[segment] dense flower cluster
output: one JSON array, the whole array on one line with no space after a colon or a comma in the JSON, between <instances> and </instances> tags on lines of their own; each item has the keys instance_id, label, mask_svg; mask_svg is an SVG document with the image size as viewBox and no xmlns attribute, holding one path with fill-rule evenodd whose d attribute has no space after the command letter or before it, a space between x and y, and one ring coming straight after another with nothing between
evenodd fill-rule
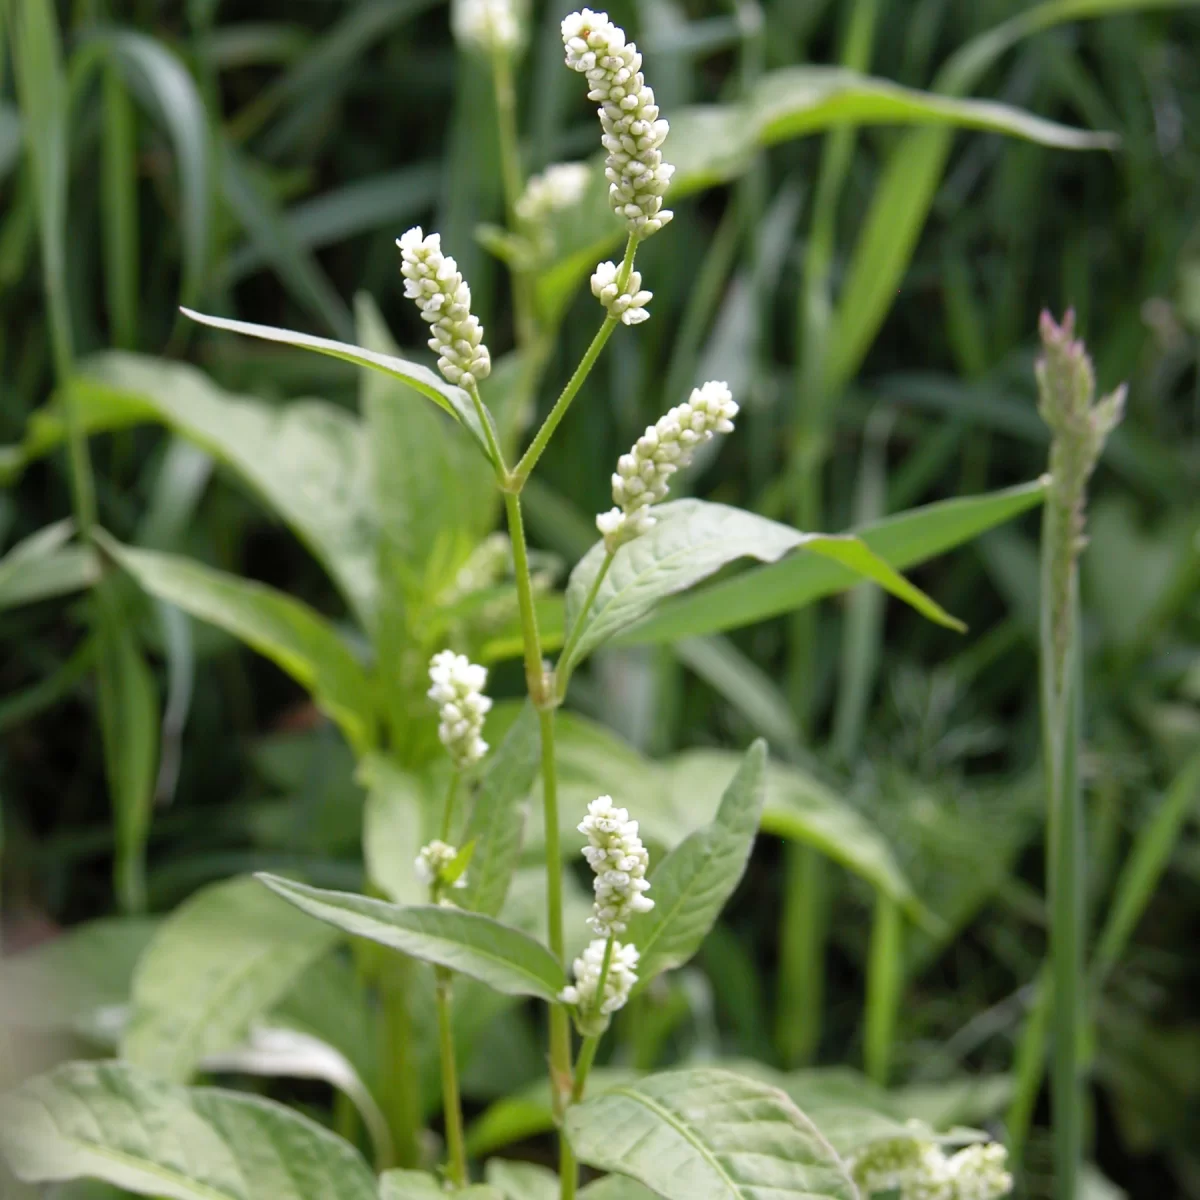
<instances>
[{"instance_id":1,"label":"dense flower cluster","mask_svg":"<svg viewBox=\"0 0 1200 1200\"><path fill-rule=\"evenodd\" d=\"M581 956L575 959L573 966L575 983L565 988L558 997L561 1001L574 1007L579 1028L585 1034L600 1033L606 1028L610 1016L625 1005L636 982L639 953L635 947L614 941L602 995L598 995L608 940L602 937L591 941Z\"/></svg>"},{"instance_id":2,"label":"dense flower cluster","mask_svg":"<svg viewBox=\"0 0 1200 1200\"><path fill-rule=\"evenodd\" d=\"M620 270L612 261L600 262L591 278L591 290L611 316L620 319L625 325L635 325L647 320L650 315L646 306L652 297L652 292L641 289L641 274L632 269L624 287L620 286L619 278Z\"/></svg>"},{"instance_id":3,"label":"dense flower cluster","mask_svg":"<svg viewBox=\"0 0 1200 1200\"><path fill-rule=\"evenodd\" d=\"M936 1143L920 1136L896 1138L874 1143L851 1158L850 1168L865 1200L878 1193L898 1192L900 1200L997 1200L1011 1192L1013 1180L1006 1168L1007 1152L999 1143L976 1143L949 1155Z\"/></svg>"},{"instance_id":4,"label":"dense flower cluster","mask_svg":"<svg viewBox=\"0 0 1200 1200\"><path fill-rule=\"evenodd\" d=\"M644 534L655 523L649 508L666 497L671 475L689 463L696 448L717 434L731 432L738 409L727 384L711 380L693 391L688 401L672 408L640 437L629 453L619 459L617 472L612 476L614 509L597 517L596 524L610 553L623 543Z\"/></svg>"},{"instance_id":5,"label":"dense flower cluster","mask_svg":"<svg viewBox=\"0 0 1200 1200\"><path fill-rule=\"evenodd\" d=\"M577 828L589 838L583 854L595 874L593 912L587 922L597 937L604 938L625 932L628 921L634 914L651 910L655 903L645 894L651 887L645 876L649 863L648 854L640 839L638 822L630 819L627 809L615 807L610 796L602 796L589 804L588 814Z\"/></svg>"},{"instance_id":6,"label":"dense flower cluster","mask_svg":"<svg viewBox=\"0 0 1200 1200\"><path fill-rule=\"evenodd\" d=\"M421 882L431 887L443 881L443 876L446 871L457 859L459 852L457 848L441 840L435 840L422 847L415 861L415 871ZM467 886L465 873L454 881L454 886L460 888Z\"/></svg>"},{"instance_id":7,"label":"dense flower cluster","mask_svg":"<svg viewBox=\"0 0 1200 1200\"><path fill-rule=\"evenodd\" d=\"M660 117L652 89L646 85L641 69L642 57L634 43L627 41L623 30L612 22L606 13L584 9L565 18L561 27L567 66L587 77L589 99L597 103L603 131L602 143L607 151L606 174L610 184L610 202L616 214L624 219L631 234L640 240L662 228L674 214L661 206L675 168L662 161L661 148L670 129L667 121Z\"/></svg>"},{"instance_id":8,"label":"dense flower cluster","mask_svg":"<svg viewBox=\"0 0 1200 1200\"><path fill-rule=\"evenodd\" d=\"M482 758L489 748L481 736L485 716L492 706L492 700L482 693L487 681L487 668L470 663L466 657L445 649L433 656L429 671L432 684L427 694L439 707L440 722L438 732L441 741L457 767L469 766Z\"/></svg>"},{"instance_id":9,"label":"dense flower cluster","mask_svg":"<svg viewBox=\"0 0 1200 1200\"><path fill-rule=\"evenodd\" d=\"M475 46L485 51L514 49L520 42L520 23L513 0L457 0L453 12L453 28L456 37L460 42Z\"/></svg>"},{"instance_id":10,"label":"dense flower cluster","mask_svg":"<svg viewBox=\"0 0 1200 1200\"><path fill-rule=\"evenodd\" d=\"M587 165L582 163L562 163L549 165L542 173L530 178L523 193L515 205L516 216L527 225L535 225L544 220L553 213L574 205L581 199L587 187L591 173Z\"/></svg>"},{"instance_id":11,"label":"dense flower cluster","mask_svg":"<svg viewBox=\"0 0 1200 1200\"><path fill-rule=\"evenodd\" d=\"M424 235L420 226L406 232L397 242L402 254L402 273L405 279L405 295L416 302L423 319L431 325L430 348L439 354L438 368L448 381L466 387L487 377L491 368L489 351L483 343L483 328L471 311L471 291L458 271L455 259L442 254L439 234Z\"/></svg>"}]
</instances>

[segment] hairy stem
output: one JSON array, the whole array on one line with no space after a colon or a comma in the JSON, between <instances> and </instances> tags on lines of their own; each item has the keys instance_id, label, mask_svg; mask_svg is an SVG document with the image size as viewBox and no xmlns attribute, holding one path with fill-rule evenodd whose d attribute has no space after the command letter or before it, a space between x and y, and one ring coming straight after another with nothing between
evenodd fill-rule
<instances>
[{"instance_id":1,"label":"hairy stem","mask_svg":"<svg viewBox=\"0 0 1200 1200\"><path fill-rule=\"evenodd\" d=\"M492 461L498 480L503 484L507 478L507 471L502 450L497 442L496 435L490 415L483 402L478 389L478 384L473 381L467 389L482 426L489 455Z\"/></svg>"},{"instance_id":2,"label":"hairy stem","mask_svg":"<svg viewBox=\"0 0 1200 1200\"><path fill-rule=\"evenodd\" d=\"M451 1003L451 972L444 968L437 968L436 1000L439 1030L444 1115L448 1160L447 1170L450 1179L458 1187L464 1187L467 1181L467 1167L461 1107L456 1065Z\"/></svg>"},{"instance_id":3,"label":"hairy stem","mask_svg":"<svg viewBox=\"0 0 1200 1200\"><path fill-rule=\"evenodd\" d=\"M545 700L545 676L522 513L519 495L513 492L505 492L504 498L508 527L513 550L514 565L523 638L523 650L527 687L533 703L540 708Z\"/></svg>"}]
</instances>

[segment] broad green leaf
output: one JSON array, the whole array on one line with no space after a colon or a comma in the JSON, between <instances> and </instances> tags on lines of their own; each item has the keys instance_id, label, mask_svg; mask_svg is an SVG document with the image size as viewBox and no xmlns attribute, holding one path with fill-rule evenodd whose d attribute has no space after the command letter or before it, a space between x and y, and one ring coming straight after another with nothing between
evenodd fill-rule
<instances>
[{"instance_id":1,"label":"broad green leaf","mask_svg":"<svg viewBox=\"0 0 1200 1200\"><path fill-rule=\"evenodd\" d=\"M338 723L351 745L361 754L370 749L375 738L375 720L371 705L371 688L363 668L334 629L308 606L269 587L216 570L180 556L125 547L105 535L101 545L149 593L231 633L274 662L309 690L318 706Z\"/></svg>"},{"instance_id":2,"label":"broad green leaf","mask_svg":"<svg viewBox=\"0 0 1200 1200\"><path fill-rule=\"evenodd\" d=\"M343 409L318 400L299 400L278 408L251 397L227 393L194 367L145 356L114 352L92 357L65 390L65 400L74 403L88 432L108 431L150 421L162 422L233 470L282 518L323 565L365 627L371 629L376 601L376 524L367 486L368 441L361 423ZM46 451L66 433L57 407L34 414L22 448L25 462Z\"/></svg>"},{"instance_id":3,"label":"broad green leaf","mask_svg":"<svg viewBox=\"0 0 1200 1200\"><path fill-rule=\"evenodd\" d=\"M853 251L839 300L827 362L827 386L834 395L856 374L899 291L899 286L935 197L954 139L954 130L933 128L910 131L893 149L881 179L873 189L871 203ZM1061 23L1119 13L1190 6L1197 0L1045 0L966 43L949 59L934 82L933 91L945 96L962 96L972 89L1004 52L1029 35Z\"/></svg>"},{"instance_id":4,"label":"broad green leaf","mask_svg":"<svg viewBox=\"0 0 1200 1200\"><path fill-rule=\"evenodd\" d=\"M444 1200L447 1194L438 1178L428 1172L404 1170L393 1170L384 1173L380 1179L379 1200ZM506 1200L505 1194L490 1185L470 1185L465 1188L455 1190L453 1194L463 1200Z\"/></svg>"},{"instance_id":5,"label":"broad green leaf","mask_svg":"<svg viewBox=\"0 0 1200 1200\"><path fill-rule=\"evenodd\" d=\"M713 822L692 834L666 856L650 876L654 908L633 918L627 938L640 949L639 986L643 986L657 975L685 964L697 951L743 875L755 839L766 794L766 745L761 739L751 747L724 794Z\"/></svg>"},{"instance_id":6,"label":"broad green leaf","mask_svg":"<svg viewBox=\"0 0 1200 1200\"><path fill-rule=\"evenodd\" d=\"M579 1193L580 1200L653 1200L658 1195L636 1181L627 1177L618 1175L609 1175L586 1186Z\"/></svg>"},{"instance_id":7,"label":"broad green leaf","mask_svg":"<svg viewBox=\"0 0 1200 1200\"><path fill-rule=\"evenodd\" d=\"M545 947L528 936L488 916L440 906L400 906L360 896L308 887L276 876L262 875L257 877L272 890L308 914L350 933L470 976L505 994L535 996L553 1002L565 983L561 966Z\"/></svg>"},{"instance_id":8,"label":"broad green leaf","mask_svg":"<svg viewBox=\"0 0 1200 1200\"><path fill-rule=\"evenodd\" d=\"M774 762L767 766L766 801L761 820L761 832L810 845L864 879L869 884L901 904L916 921L929 925L929 915L924 911L884 835L852 805L817 778L795 766ZM649 786L667 795L669 810L677 827L704 817L696 801L733 776L739 762L736 753L714 750L692 750L663 763L661 778Z\"/></svg>"},{"instance_id":9,"label":"broad green leaf","mask_svg":"<svg viewBox=\"0 0 1200 1200\"><path fill-rule=\"evenodd\" d=\"M619 549L588 613L579 612L606 557L603 543L597 543L573 570L567 592L567 629L579 621L587 622L564 669L568 671L593 649L646 616L658 602L697 583L738 558L749 557L773 564L793 550L803 549L807 554L827 558L854 573L855 580L869 578L939 623L959 628L959 624L853 536L806 534L740 509L688 499L656 507L657 524L646 534Z\"/></svg>"},{"instance_id":10,"label":"broad green leaf","mask_svg":"<svg viewBox=\"0 0 1200 1200\"><path fill-rule=\"evenodd\" d=\"M133 984L131 1020L122 1043L122 1058L168 1080L187 1083L200 1061L210 1054L226 1051L246 1035L252 1023L276 1005L305 971L331 948L338 938L333 930L308 920L249 878L239 878L212 885L195 894L162 923L136 968Z\"/></svg>"},{"instance_id":11,"label":"broad green leaf","mask_svg":"<svg viewBox=\"0 0 1200 1200\"><path fill-rule=\"evenodd\" d=\"M0 977L0 1022L15 1028L49 1032L70 1031L98 1044L114 1048L124 1024L135 966L154 933L158 921L147 918L104 918L82 924L35 948L6 958Z\"/></svg>"},{"instance_id":12,"label":"broad green leaf","mask_svg":"<svg viewBox=\"0 0 1200 1200\"><path fill-rule=\"evenodd\" d=\"M164 1082L123 1063L75 1063L39 1077L0 1098L0 1148L20 1180L45 1183L92 1177L140 1195L177 1200L266 1200L376 1200L376 1179L351 1145L284 1106L257 1097L215 1089L190 1089Z\"/></svg>"},{"instance_id":13,"label":"broad green leaf","mask_svg":"<svg viewBox=\"0 0 1200 1200\"><path fill-rule=\"evenodd\" d=\"M395 1158L393 1142L387 1119L374 1096L351 1061L339 1049L308 1033L295 1029L256 1024L241 1044L206 1056L199 1065L205 1074L228 1073L275 1078L309 1079L322 1081L339 1090L353 1102L373 1143L378 1161L391 1163Z\"/></svg>"},{"instance_id":14,"label":"broad green leaf","mask_svg":"<svg viewBox=\"0 0 1200 1200\"><path fill-rule=\"evenodd\" d=\"M492 1159L487 1163L485 1172L488 1183L506 1200L560 1200L560 1180L556 1173L547 1168L530 1163L497 1159Z\"/></svg>"},{"instance_id":15,"label":"broad green leaf","mask_svg":"<svg viewBox=\"0 0 1200 1200\"><path fill-rule=\"evenodd\" d=\"M761 621L794 610L821 597L847 590L861 579L838 562L797 553L765 567L755 568L685 597L670 601L620 637L621 644L639 644L718 632ZM861 543L896 571L917 565L1039 505L1045 495L1044 480L991 493L931 504L853 530Z\"/></svg>"},{"instance_id":16,"label":"broad green leaf","mask_svg":"<svg viewBox=\"0 0 1200 1200\"><path fill-rule=\"evenodd\" d=\"M486 761L486 769L461 841L475 846L460 902L463 907L492 916L500 913L519 857L526 816L526 803L537 775L540 758L539 718L531 705L526 705L498 748L493 750Z\"/></svg>"},{"instance_id":17,"label":"broad green leaf","mask_svg":"<svg viewBox=\"0 0 1200 1200\"><path fill-rule=\"evenodd\" d=\"M655 1075L613 1090L568 1110L564 1128L579 1159L587 1164L634 1178L668 1200L756 1200L769 1194L773 1198L857 1200L857 1189L832 1147L781 1090L717 1069L693 1069Z\"/></svg>"},{"instance_id":18,"label":"broad green leaf","mask_svg":"<svg viewBox=\"0 0 1200 1200\"><path fill-rule=\"evenodd\" d=\"M46 526L13 545L0 560L0 611L35 601L84 589L100 578L99 562L90 547L75 547L67 545L74 530L74 523L67 519Z\"/></svg>"},{"instance_id":19,"label":"broad green leaf","mask_svg":"<svg viewBox=\"0 0 1200 1200\"><path fill-rule=\"evenodd\" d=\"M363 849L368 876L372 884L397 903L418 904L428 900L428 890L417 877L414 865L423 842L423 815L425 803L417 780L385 755L373 754L364 759L360 767L360 778L367 788L367 798L364 812Z\"/></svg>"},{"instance_id":20,"label":"broad green leaf","mask_svg":"<svg viewBox=\"0 0 1200 1200\"><path fill-rule=\"evenodd\" d=\"M315 352L378 371L403 382L432 401L459 421L468 429L486 455L486 441L480 420L467 393L462 389L445 381L432 370L397 357L378 353L353 345L292 331L203 314L184 308L183 312L192 319L215 328Z\"/></svg>"}]
</instances>

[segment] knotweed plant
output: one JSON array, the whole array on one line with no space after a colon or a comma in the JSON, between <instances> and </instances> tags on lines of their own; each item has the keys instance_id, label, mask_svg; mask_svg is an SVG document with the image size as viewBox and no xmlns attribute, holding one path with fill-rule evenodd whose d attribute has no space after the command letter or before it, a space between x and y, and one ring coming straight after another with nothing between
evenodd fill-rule
<instances>
[{"instance_id":1,"label":"knotweed plant","mask_svg":"<svg viewBox=\"0 0 1200 1200\"><path fill-rule=\"evenodd\" d=\"M924 1126L907 1139L878 1141L878 1114L837 1118L840 1141L832 1146L782 1092L759 1079L709 1066L656 1074L588 1095L593 1063L612 1022L627 1019L647 985L694 956L744 873L766 798L766 748L760 740L746 752L710 820L693 811L688 836L643 838L638 795L596 795L583 815L559 812L558 713L577 667L601 644L661 611L661 604L745 556L771 563L794 551L831 557L841 573L873 580L946 625L953 621L856 538L808 534L742 510L688 498L678 476L715 437L734 434L740 406L726 381L704 380L656 420L614 464L610 507L594 517L598 539L570 574L558 657L544 627L546 582L527 545L522 492L612 335L631 336L651 317L653 292L634 262L641 243L670 225L670 127L645 76L641 51L605 13L582 8L561 20L562 53L598 112L603 167L561 163L526 181L514 128L511 65L524 40L524 13L510 0L458 0L453 27L465 54L491 62L511 236L548 245L548 225L602 181L611 211L604 244L625 253L585 265L600 327L525 448L495 398L499 370L452 247L419 226L401 233L396 268L426 330L437 372L389 352L207 317L207 324L344 358L413 388L453 420L454 492L409 513L378 547L377 589L346 570L375 661L366 666L333 628L285 596L264 613L227 582L209 580L200 616L223 619L307 682L355 751L369 795L364 839L371 896L331 891L270 874L252 891L292 984L344 933L354 939L359 982L372 989L382 1033L382 1104L336 1055L330 1077L358 1100L383 1178L377 1179L350 1145L278 1105L183 1084L225 1046L218 1040L188 1061L169 1037L151 1054L145 1018L135 1014L124 1042L130 1059L163 1068L143 1076L126 1064L73 1067L4 1102L0 1142L19 1176L40 1182L93 1174L144 1194L275 1200L425 1199L449 1191L485 1200L535 1193L474 1184L460 1098L461 1004L474 1007L481 987L545 1004L550 1115L558 1140L558 1175L537 1194L576 1197L580 1162L617 1177L604 1195L696 1200L760 1196L853 1199L861 1192L899 1191L904 1200L995 1200L1010 1187L1000 1147L975 1144L948 1156ZM526 700L495 713L472 621L515 592ZM527 267L513 263L517 385L536 398L559 322ZM502 502L507 529L463 549L435 528L416 564L402 550L471 488ZM525 800L540 794L544 883L540 922L521 924L505 903L523 851ZM432 968L444 1143L422 1135L424 1102L414 1091L420 1070L421 963ZM594 902L585 923L567 929L563 821L582 835ZM236 1010L222 1036L249 1035L252 1020L238 1008L250 991L281 999L252 969L237 967L216 1008ZM153 591L155 558L106 540L105 551ZM378 489L424 464L373 460ZM414 580L429 577L436 604L413 604ZM396 685L429 672L424 698ZM164 598L190 604L186 588Z\"/></svg>"}]
</instances>

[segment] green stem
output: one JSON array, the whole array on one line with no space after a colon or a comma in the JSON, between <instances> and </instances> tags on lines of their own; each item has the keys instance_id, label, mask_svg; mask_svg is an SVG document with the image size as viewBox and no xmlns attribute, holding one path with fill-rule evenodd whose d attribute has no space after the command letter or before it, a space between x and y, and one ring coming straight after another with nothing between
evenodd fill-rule
<instances>
[{"instance_id":1,"label":"green stem","mask_svg":"<svg viewBox=\"0 0 1200 1200\"><path fill-rule=\"evenodd\" d=\"M412 1054L414 1038L412 1017L409 1008L409 993L413 980L413 960L401 955L388 955L378 968L383 1030L383 1057L389 1068L383 1073L383 1097L398 1165L405 1168L415 1168L419 1161L418 1133L421 1109L417 1070Z\"/></svg>"},{"instance_id":2,"label":"green stem","mask_svg":"<svg viewBox=\"0 0 1200 1200\"><path fill-rule=\"evenodd\" d=\"M826 866L820 853L810 846L792 843L787 847L785 869L785 896L779 948L780 958L777 1000L776 1045L784 1065L792 1067L812 1060L821 1036L825 970L824 954L828 919Z\"/></svg>"},{"instance_id":3,"label":"green stem","mask_svg":"<svg viewBox=\"0 0 1200 1200\"><path fill-rule=\"evenodd\" d=\"M451 1004L451 972L444 968L437 968L436 998L439 1032L444 1114L448 1159L447 1174L456 1187L461 1188L467 1184L467 1166L460 1095L457 1076Z\"/></svg>"},{"instance_id":4,"label":"green stem","mask_svg":"<svg viewBox=\"0 0 1200 1200\"><path fill-rule=\"evenodd\" d=\"M507 470L502 451L497 441L492 421L479 393L478 384L473 381L467 389L482 426L489 455L493 463L497 478L503 486L507 478Z\"/></svg>"},{"instance_id":5,"label":"green stem","mask_svg":"<svg viewBox=\"0 0 1200 1200\"><path fill-rule=\"evenodd\" d=\"M596 576L583 603L578 612L576 620L559 656L558 662L560 666L556 680L557 696L560 701L565 698L571 672L570 659L587 625L587 616L591 609L613 561L615 552L609 551Z\"/></svg>"},{"instance_id":6,"label":"green stem","mask_svg":"<svg viewBox=\"0 0 1200 1200\"><path fill-rule=\"evenodd\" d=\"M892 897L877 893L870 946L867 985L865 1049L865 1063L868 1076L881 1086L887 1085L895 1034L896 1019L903 981L903 917L899 906Z\"/></svg>"},{"instance_id":7,"label":"green stem","mask_svg":"<svg viewBox=\"0 0 1200 1200\"><path fill-rule=\"evenodd\" d=\"M583 1040L575 1069L575 1078L572 1099L575 1104L583 1100L587 1079L594 1061L600 1040L600 1035L589 1035Z\"/></svg>"},{"instance_id":8,"label":"green stem","mask_svg":"<svg viewBox=\"0 0 1200 1200\"><path fill-rule=\"evenodd\" d=\"M1018 1044L1013 1071L1014 1091L1006 1116L1005 1125L1011 1168L1015 1177L1021 1170L1024 1152L1036 1105L1045 1075L1045 1055L1052 996L1049 967L1044 965L1033 985L1034 991Z\"/></svg>"},{"instance_id":9,"label":"green stem","mask_svg":"<svg viewBox=\"0 0 1200 1200\"><path fill-rule=\"evenodd\" d=\"M440 835L441 841L449 841L458 791L459 787L460 773L457 768L453 768L450 779L444 804Z\"/></svg>"},{"instance_id":10,"label":"green stem","mask_svg":"<svg viewBox=\"0 0 1200 1200\"><path fill-rule=\"evenodd\" d=\"M512 485L519 491L532 472L554 433L595 364L619 322L617 318L609 316L604 321L537 434L511 474ZM632 271L638 242L631 234L627 241L625 253L618 275L618 288L624 288Z\"/></svg>"},{"instance_id":11,"label":"green stem","mask_svg":"<svg viewBox=\"0 0 1200 1200\"><path fill-rule=\"evenodd\" d=\"M523 636L524 659L527 687L534 704L540 708L545 698L545 673L540 642L520 499L518 493L505 491L504 498L508 527L513 550L514 566Z\"/></svg>"}]
</instances>

